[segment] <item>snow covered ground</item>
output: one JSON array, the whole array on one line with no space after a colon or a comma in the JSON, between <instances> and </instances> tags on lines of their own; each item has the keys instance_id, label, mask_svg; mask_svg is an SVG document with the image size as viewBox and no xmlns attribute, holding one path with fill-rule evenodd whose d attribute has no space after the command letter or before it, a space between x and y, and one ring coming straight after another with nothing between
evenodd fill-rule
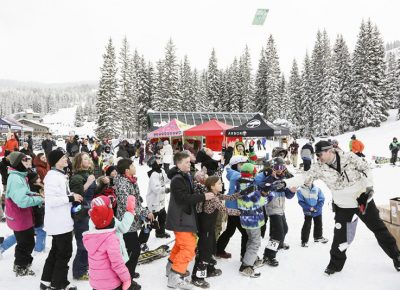
<instances>
[{"instance_id":1,"label":"snow covered ground","mask_svg":"<svg viewBox=\"0 0 400 290\"><path fill-rule=\"evenodd\" d=\"M259 269L261 277L257 279L243 277L238 272L239 266L240 234L236 233L230 242L226 250L233 254L231 259L218 261L218 266L223 272L222 276L208 279L211 285L211 289L228 289L232 290L253 289L353 289L374 290L378 289L391 290L399 289L400 273L396 272L391 261L380 248L374 236L363 223L359 222L355 240L348 250L348 259L342 272L336 274L331 277L326 277L323 272L329 261L329 251L333 233L334 220L330 205L331 195L324 185L319 183L325 194L326 200L323 213L324 229L324 236L330 240L328 244L315 244L311 238L309 248L301 248L300 243L300 233L304 218L302 211L295 198L287 201L286 213L289 229L286 239L291 248L286 251L280 251L277 256L280 263L279 267L274 268L266 266ZM14 250L13 248L4 253L4 258L0 262L0 288L9 290L38 289L42 268L48 253L35 255L33 263L33 270L37 273L37 277L30 277L16 278L12 270ZM400 133L400 121L395 121L392 113L391 118L379 128L368 128L355 132L358 138L364 142L367 158L372 155L389 156L388 146L394 136ZM393 167L388 165L373 169L375 184L375 204L388 204L390 198L400 196L399 183L397 179L400 175L400 167ZM142 285L142 289L168 289L166 285L167 279L164 274L166 258L147 265L138 266L137 271L142 275L137 281ZM135 160L137 167L137 175L142 196L146 196L148 179L147 174L148 166L139 166ZM335 137L344 150L348 151L348 142L352 133L349 133ZM92 289L88 282L77 282L72 280L71 271L68 278L82 290ZM150 249L159 245L166 240L156 239L152 232L149 243ZM6 224L0 223L0 235L6 235L11 233ZM267 240L263 240L259 255L261 255ZM48 238L47 243L49 248L52 240ZM260 156L266 152L258 152ZM306 141L300 140L301 145ZM193 269L191 263L189 270Z\"/></svg>"}]
</instances>

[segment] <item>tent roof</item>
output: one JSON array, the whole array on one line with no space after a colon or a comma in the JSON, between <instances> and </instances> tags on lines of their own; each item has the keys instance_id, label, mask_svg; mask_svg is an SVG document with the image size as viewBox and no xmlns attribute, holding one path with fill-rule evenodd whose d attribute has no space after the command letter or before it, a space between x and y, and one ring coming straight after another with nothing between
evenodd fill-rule
<instances>
[{"instance_id":1,"label":"tent roof","mask_svg":"<svg viewBox=\"0 0 400 290\"><path fill-rule=\"evenodd\" d=\"M184 131L189 128L192 127L176 119L172 119L169 123L162 127L156 130L149 133L148 134L148 138L170 137L177 136L182 136Z\"/></svg>"},{"instance_id":2,"label":"tent roof","mask_svg":"<svg viewBox=\"0 0 400 290\"><path fill-rule=\"evenodd\" d=\"M226 130L231 128L233 127L217 120L213 119L209 121L194 127L185 131L184 134L186 136L223 136Z\"/></svg>"},{"instance_id":3,"label":"tent roof","mask_svg":"<svg viewBox=\"0 0 400 290\"><path fill-rule=\"evenodd\" d=\"M260 114L257 114L251 119L247 122L237 127L230 129L226 131L226 136L231 137L239 136L242 137L265 137L280 136L289 135L289 129L266 122Z\"/></svg>"}]
</instances>

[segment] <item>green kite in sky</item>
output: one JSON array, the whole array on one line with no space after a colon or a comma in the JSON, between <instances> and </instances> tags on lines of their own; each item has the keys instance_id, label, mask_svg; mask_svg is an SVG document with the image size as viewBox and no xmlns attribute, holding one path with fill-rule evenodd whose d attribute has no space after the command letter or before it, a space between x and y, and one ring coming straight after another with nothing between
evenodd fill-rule
<instances>
[{"instance_id":1,"label":"green kite in sky","mask_svg":"<svg viewBox=\"0 0 400 290\"><path fill-rule=\"evenodd\" d=\"M256 13L254 17L252 25L263 25L266 19L266 17L269 11L269 9L257 9Z\"/></svg>"}]
</instances>

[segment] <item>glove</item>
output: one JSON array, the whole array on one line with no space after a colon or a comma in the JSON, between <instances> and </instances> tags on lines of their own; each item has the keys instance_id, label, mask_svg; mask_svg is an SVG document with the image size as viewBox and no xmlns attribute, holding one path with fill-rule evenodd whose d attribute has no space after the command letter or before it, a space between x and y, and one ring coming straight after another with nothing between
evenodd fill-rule
<instances>
[{"instance_id":1,"label":"glove","mask_svg":"<svg viewBox=\"0 0 400 290\"><path fill-rule=\"evenodd\" d=\"M127 199L126 211L127 211L133 214L134 216L135 214L136 199L135 196L131 195L129 195Z\"/></svg>"},{"instance_id":2,"label":"glove","mask_svg":"<svg viewBox=\"0 0 400 290\"><path fill-rule=\"evenodd\" d=\"M268 203L272 201L274 199L275 195L273 192L269 192L268 196L267 194L267 199Z\"/></svg>"},{"instance_id":3,"label":"glove","mask_svg":"<svg viewBox=\"0 0 400 290\"><path fill-rule=\"evenodd\" d=\"M374 192L373 187L367 187L365 192L363 193L357 198L358 206L360 212L363 216L365 214L367 209L368 203L372 198Z\"/></svg>"},{"instance_id":4,"label":"glove","mask_svg":"<svg viewBox=\"0 0 400 290\"><path fill-rule=\"evenodd\" d=\"M128 281L123 282L122 286L122 290L128 290L130 288L131 284L131 280L126 280Z\"/></svg>"},{"instance_id":5,"label":"glove","mask_svg":"<svg viewBox=\"0 0 400 290\"><path fill-rule=\"evenodd\" d=\"M273 188L271 189L278 191L278 192L283 191L286 187L286 182L282 180L277 180L273 182L271 187Z\"/></svg>"}]
</instances>

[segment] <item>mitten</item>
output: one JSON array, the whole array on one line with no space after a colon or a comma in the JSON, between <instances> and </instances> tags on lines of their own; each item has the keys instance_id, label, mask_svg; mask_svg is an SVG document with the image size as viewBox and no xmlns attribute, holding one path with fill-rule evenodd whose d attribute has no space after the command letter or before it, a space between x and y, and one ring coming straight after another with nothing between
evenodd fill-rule
<instances>
[{"instance_id":1,"label":"mitten","mask_svg":"<svg viewBox=\"0 0 400 290\"><path fill-rule=\"evenodd\" d=\"M135 212L136 200L135 196L131 195L129 195L127 199L126 211L127 211L133 214L134 216Z\"/></svg>"},{"instance_id":2,"label":"mitten","mask_svg":"<svg viewBox=\"0 0 400 290\"><path fill-rule=\"evenodd\" d=\"M122 286L122 290L128 290L130 288L131 284L131 280L126 280L128 281L123 282Z\"/></svg>"}]
</instances>

